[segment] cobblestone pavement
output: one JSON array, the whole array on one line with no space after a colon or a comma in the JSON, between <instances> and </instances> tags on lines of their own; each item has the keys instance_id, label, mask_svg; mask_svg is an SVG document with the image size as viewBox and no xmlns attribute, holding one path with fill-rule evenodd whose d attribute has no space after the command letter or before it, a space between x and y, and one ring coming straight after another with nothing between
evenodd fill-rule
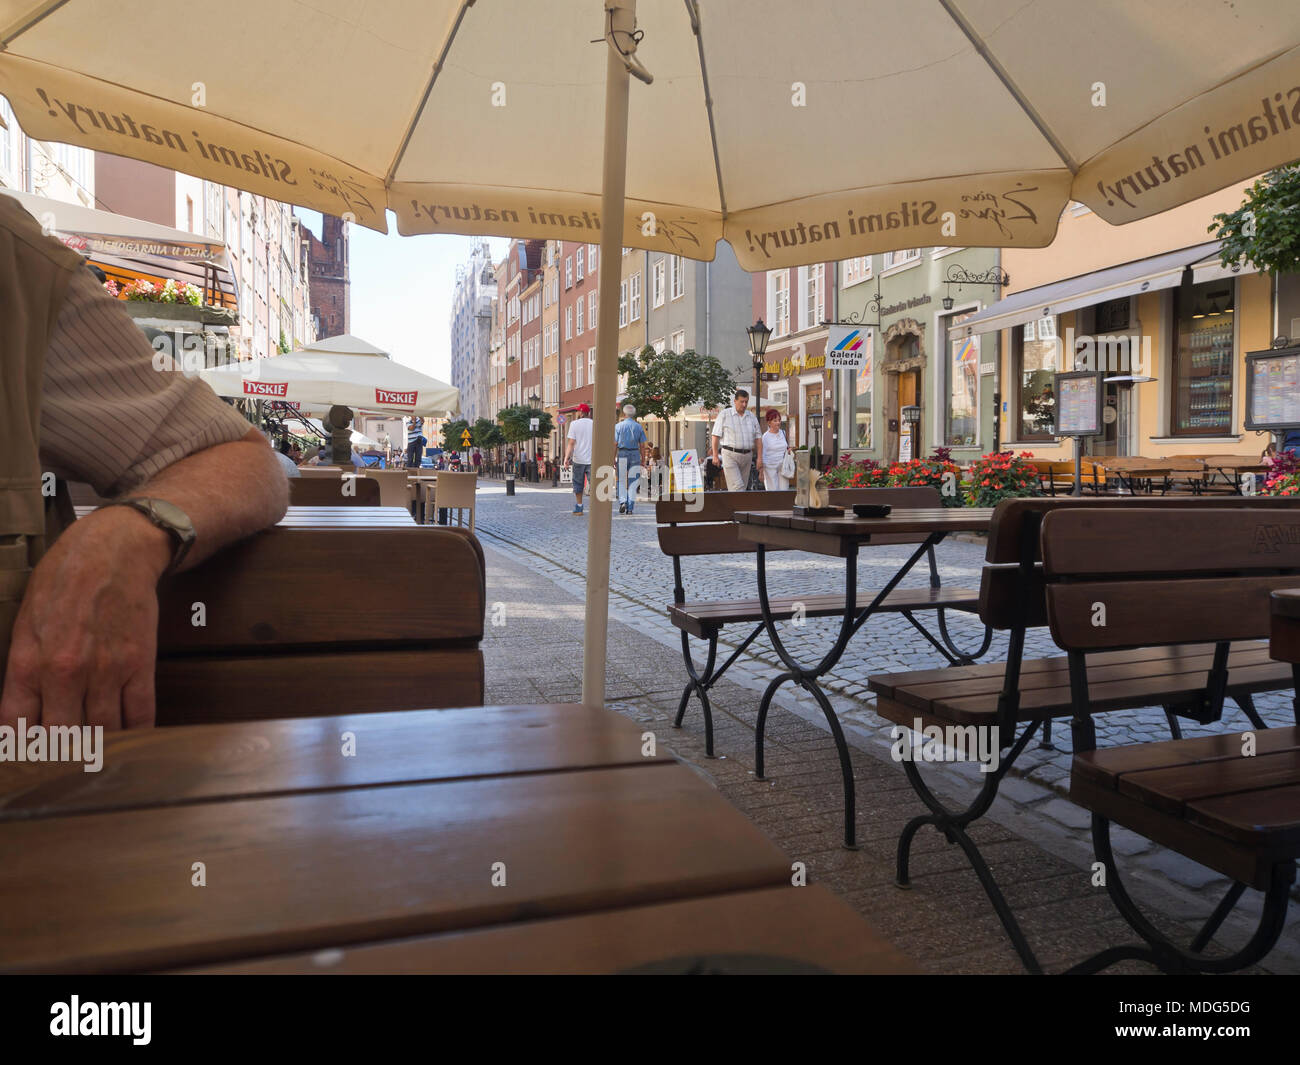
<instances>
[{"instance_id":1,"label":"cobblestone pavement","mask_svg":"<svg viewBox=\"0 0 1300 1065\"><path fill-rule=\"evenodd\" d=\"M962 853L925 829L914 847L915 891L904 893L892 887L893 847L904 822L923 808L889 754L891 724L876 716L865 679L872 673L941 667L945 660L899 615L881 615L855 636L839 665L823 682L852 745L872 757L855 756L862 851L846 853L838 845L842 818L838 766L822 714L809 695L787 688L778 697L768 725L769 780L757 783L752 776L753 731L759 693L781 666L765 635L754 641L712 692L717 750L725 758L704 758L702 715L693 701L681 731L670 728L685 678L678 633L665 616L672 589L672 563L659 551L652 505L642 504L634 515L613 514L608 691L610 704L638 721L651 722L675 753L707 776L796 859L804 860L893 940L940 971L1018 971L1019 964ZM475 524L488 553L488 606L504 603L507 621L486 639L488 702L566 701L580 698L587 516L571 515L572 495L564 489L520 487L512 498L490 482L480 487ZM1031 744L1012 769L989 816L974 833L1046 966L1058 968L1097 949L1133 939L1102 889L1092 888L1086 871L1093 860L1088 814L1065 799L1070 757L1069 729L1058 725L1052 750ZM1158 911L1179 922L1208 913L1227 886L1222 877L1121 829L1114 841L1130 886ZM733 598L757 595L754 557L683 559L687 599ZM769 588L775 596L843 590L841 561L789 551L769 557ZM1168 737L1163 712L1153 707L1099 718L1098 745L1109 746ZM978 588L984 544L950 540L937 547L944 584ZM906 547L877 547L860 553L859 587L880 586L911 554ZM834 643L833 622L809 620L800 631L786 625L782 636L802 660L813 661ZM944 764L926 774L932 786L953 800L974 796L979 783L975 766ZM1263 968L1300 973L1300 932L1293 922ZM1290 695L1258 697L1259 712L1272 724L1291 722ZM948 626L959 646L977 647L983 631L979 623L959 613ZM1249 726L1241 712L1230 706L1220 727L1182 723L1187 736ZM1046 630L1027 636L1027 656L1060 655ZM737 625L719 645L720 661L749 631ZM996 637L985 662L1004 658L1007 640ZM928 578L922 563L904 583L924 587ZM959 902L964 916L956 932L947 910Z\"/></svg>"}]
</instances>

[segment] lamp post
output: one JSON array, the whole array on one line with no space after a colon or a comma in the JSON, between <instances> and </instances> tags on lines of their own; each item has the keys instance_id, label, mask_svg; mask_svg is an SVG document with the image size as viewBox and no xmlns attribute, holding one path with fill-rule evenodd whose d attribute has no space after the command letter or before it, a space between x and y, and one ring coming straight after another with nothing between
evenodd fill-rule
<instances>
[{"instance_id":1,"label":"lamp post","mask_svg":"<svg viewBox=\"0 0 1300 1065\"><path fill-rule=\"evenodd\" d=\"M760 376L764 363L764 357L772 332L760 317L747 331L751 351L754 374L754 384L753 401L756 411L759 403L760 385Z\"/></svg>"},{"instance_id":2,"label":"lamp post","mask_svg":"<svg viewBox=\"0 0 1300 1065\"><path fill-rule=\"evenodd\" d=\"M808 411L810 458L810 465L815 470L820 468L820 452L821 434L824 416L822 410Z\"/></svg>"},{"instance_id":3,"label":"lamp post","mask_svg":"<svg viewBox=\"0 0 1300 1065\"><path fill-rule=\"evenodd\" d=\"M532 393L527 400L533 413L530 423L530 429L533 441L533 460L532 481L539 482L537 454L537 433L539 421L537 416L542 404L542 400L536 393Z\"/></svg>"},{"instance_id":4,"label":"lamp post","mask_svg":"<svg viewBox=\"0 0 1300 1065\"><path fill-rule=\"evenodd\" d=\"M906 405L899 410L903 422L907 424L909 428L908 434L912 451L911 458L917 458L917 436L919 432L919 426L921 415L921 409L919 405Z\"/></svg>"}]
</instances>

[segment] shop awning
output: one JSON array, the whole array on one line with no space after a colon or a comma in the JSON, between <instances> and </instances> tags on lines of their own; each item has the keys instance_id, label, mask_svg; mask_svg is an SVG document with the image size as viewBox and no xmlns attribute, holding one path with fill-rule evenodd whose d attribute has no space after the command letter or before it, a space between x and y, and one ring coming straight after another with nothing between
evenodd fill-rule
<instances>
[{"instance_id":1,"label":"shop awning","mask_svg":"<svg viewBox=\"0 0 1300 1065\"><path fill-rule=\"evenodd\" d=\"M1212 241L1014 293L963 321L954 331L955 336L966 336L1020 326L1032 321L1087 307L1106 300L1179 286L1185 268L1191 265L1196 283L1251 270L1248 266L1237 270L1223 268L1219 261L1220 241Z\"/></svg>"},{"instance_id":2,"label":"shop awning","mask_svg":"<svg viewBox=\"0 0 1300 1065\"><path fill-rule=\"evenodd\" d=\"M146 221L5 188L2 193L15 199L58 239L104 270L107 275L120 283L139 277L160 285L170 278L194 284L204 291L205 304L235 308L237 301L237 291L226 245L220 240Z\"/></svg>"}]
</instances>

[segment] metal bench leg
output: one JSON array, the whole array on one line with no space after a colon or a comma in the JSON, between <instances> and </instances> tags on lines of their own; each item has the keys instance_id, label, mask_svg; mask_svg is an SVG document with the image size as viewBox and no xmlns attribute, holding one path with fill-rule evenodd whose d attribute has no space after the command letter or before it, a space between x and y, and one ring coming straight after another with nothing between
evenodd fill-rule
<instances>
[{"instance_id":1,"label":"metal bench leg","mask_svg":"<svg viewBox=\"0 0 1300 1065\"><path fill-rule=\"evenodd\" d=\"M948 608L940 607L937 611L937 619L940 635L943 643L946 647L957 659L960 664L973 664L987 652L991 644L992 630L990 626L985 625L983 638L981 643L975 651L969 653L961 651L950 637L946 622L946 612Z\"/></svg>"},{"instance_id":2,"label":"metal bench leg","mask_svg":"<svg viewBox=\"0 0 1300 1065\"><path fill-rule=\"evenodd\" d=\"M704 715L706 744L706 757L714 758L713 731L711 708L707 691L717 676L714 672L718 635L716 631L711 632L708 638L709 643L706 662L702 677L697 671L694 665L689 644L689 634L682 630L681 636L684 661L690 680L684 688L673 728L681 729L685 711L692 691L698 695Z\"/></svg>"},{"instance_id":3,"label":"metal bench leg","mask_svg":"<svg viewBox=\"0 0 1300 1065\"><path fill-rule=\"evenodd\" d=\"M1110 821L1095 812L1091 821L1096 856L1105 865L1107 890L1120 913L1149 946L1131 945L1104 950L1068 970L1069 974L1088 974L1100 971L1119 961L1135 959L1150 962L1166 973L1229 973L1248 966L1264 957L1279 938L1286 920L1290 888L1296 877L1295 861L1280 863L1273 868L1258 926L1248 942L1238 952L1225 956L1207 957L1200 953L1245 890L1245 885L1234 884L1187 951L1175 944L1148 921L1128 894L1119 875L1110 842Z\"/></svg>"},{"instance_id":4,"label":"metal bench leg","mask_svg":"<svg viewBox=\"0 0 1300 1065\"><path fill-rule=\"evenodd\" d=\"M1038 746L1040 749L1053 750L1057 749L1052 740L1052 720L1049 718L1043 722L1040 740Z\"/></svg>"},{"instance_id":5,"label":"metal bench leg","mask_svg":"<svg viewBox=\"0 0 1300 1065\"><path fill-rule=\"evenodd\" d=\"M1176 740L1182 738L1182 733L1180 724L1172 707L1166 704L1162 707L1169 726L1172 738Z\"/></svg>"},{"instance_id":6,"label":"metal bench leg","mask_svg":"<svg viewBox=\"0 0 1300 1065\"><path fill-rule=\"evenodd\" d=\"M1255 729L1264 729L1268 727L1259 714L1255 706L1251 695L1245 693L1231 696Z\"/></svg>"},{"instance_id":7,"label":"metal bench leg","mask_svg":"<svg viewBox=\"0 0 1300 1065\"><path fill-rule=\"evenodd\" d=\"M917 831L925 825L932 825L940 831L950 844L955 843L961 846L1023 964L1030 973L1041 974L1042 970L1026 938L979 849L966 831L966 827L987 812L996 797L1000 781L1038 728L1040 723L1030 723L1001 758L997 769L986 775L979 794L967 809L959 811L950 810L926 785L915 762L909 759L903 761L904 771L918 796L932 812L914 817L904 828L898 841L896 883L902 889L910 886L909 862L911 845Z\"/></svg>"}]
</instances>

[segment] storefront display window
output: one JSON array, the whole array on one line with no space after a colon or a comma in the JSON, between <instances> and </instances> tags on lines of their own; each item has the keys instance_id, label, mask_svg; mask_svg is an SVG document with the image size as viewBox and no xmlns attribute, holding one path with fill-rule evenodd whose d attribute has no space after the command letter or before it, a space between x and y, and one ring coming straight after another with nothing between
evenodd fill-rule
<instances>
[{"instance_id":1,"label":"storefront display window","mask_svg":"<svg viewBox=\"0 0 1300 1065\"><path fill-rule=\"evenodd\" d=\"M948 447L974 447L978 445L979 423L979 388L980 336L976 334L965 337L952 336L950 331L948 344L949 356L946 371L947 378L944 441ZM949 331L973 315L974 310L951 317L948 322Z\"/></svg>"},{"instance_id":2,"label":"storefront display window","mask_svg":"<svg viewBox=\"0 0 1300 1065\"><path fill-rule=\"evenodd\" d=\"M872 409L874 361L873 354L874 333L867 333L867 352L862 367L851 373L854 417L853 438L852 448L866 449L872 447Z\"/></svg>"},{"instance_id":3,"label":"storefront display window","mask_svg":"<svg viewBox=\"0 0 1300 1065\"><path fill-rule=\"evenodd\" d=\"M1175 292L1174 305L1176 327L1174 333L1176 348L1173 354L1171 435L1221 435L1231 432L1233 401L1234 323L1233 282L1225 279L1192 286L1189 292Z\"/></svg>"},{"instance_id":4,"label":"storefront display window","mask_svg":"<svg viewBox=\"0 0 1300 1065\"><path fill-rule=\"evenodd\" d=\"M1014 379L1016 391L1016 406L1014 428L1016 439L1022 441L1054 439L1055 417L1054 375L1060 370L1056 317L1048 317L1027 323L1013 332Z\"/></svg>"}]
</instances>

